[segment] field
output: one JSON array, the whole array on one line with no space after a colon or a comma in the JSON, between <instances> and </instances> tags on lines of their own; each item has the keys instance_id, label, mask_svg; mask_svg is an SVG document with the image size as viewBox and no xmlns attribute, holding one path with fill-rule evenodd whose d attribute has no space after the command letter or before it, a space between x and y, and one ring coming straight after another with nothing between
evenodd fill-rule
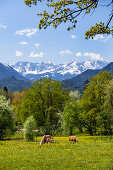
<instances>
[{"instance_id":1,"label":"field","mask_svg":"<svg viewBox=\"0 0 113 170\"><path fill-rule=\"evenodd\" d=\"M79 136L81 137L76 137L79 139L80 143L73 143L68 141L68 137L54 137L55 142L53 143L55 144L48 143L50 144L44 144L40 146L39 142L40 142L41 137L38 137L37 142L13 141L0 141L0 169L6 170L9 169L11 170L16 169L23 170L23 169L27 170L42 169L58 170L59 169L63 170L67 169L71 170L78 169L82 170L83 169L90 169L88 170L95 169L100 169L104 170L108 169L113 169L113 142L112 140L111 142L109 137L101 137L103 138L98 137L84 136Z\"/></svg>"}]
</instances>

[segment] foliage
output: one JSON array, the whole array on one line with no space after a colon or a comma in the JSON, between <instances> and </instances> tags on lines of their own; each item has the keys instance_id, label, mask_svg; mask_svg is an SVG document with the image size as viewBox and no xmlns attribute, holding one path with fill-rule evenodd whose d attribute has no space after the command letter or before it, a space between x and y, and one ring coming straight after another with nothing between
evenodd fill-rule
<instances>
[{"instance_id":1,"label":"foliage","mask_svg":"<svg viewBox=\"0 0 113 170\"><path fill-rule=\"evenodd\" d=\"M4 96L0 95L0 140L3 140L4 136L6 135L8 131L13 131L14 129L13 119L12 116L12 112L10 104L10 101L5 99L7 98L4 97Z\"/></svg>"},{"instance_id":2,"label":"foliage","mask_svg":"<svg viewBox=\"0 0 113 170\"><path fill-rule=\"evenodd\" d=\"M21 121L19 113L21 106L22 100L24 96L26 91L27 91L27 89L23 89L23 91L21 92L18 91L14 92L14 97L12 101L13 110L15 113L15 120L17 124L21 124Z\"/></svg>"},{"instance_id":3,"label":"foliage","mask_svg":"<svg viewBox=\"0 0 113 170\"><path fill-rule=\"evenodd\" d=\"M68 135L73 135L73 130L76 126L81 132L82 130L81 123L79 115L80 113L79 103L80 95L78 91L74 91L74 92L71 91L69 95L70 97L70 98L66 103L64 110L64 114L63 119L65 132L66 131L70 134Z\"/></svg>"},{"instance_id":4,"label":"foliage","mask_svg":"<svg viewBox=\"0 0 113 170\"><path fill-rule=\"evenodd\" d=\"M101 21L98 25L96 22L95 26L93 26L89 29L91 30L86 31L85 36L86 40L87 39L91 37L92 37L92 40L96 34L112 34L113 36L113 25L110 29L108 26L109 25L108 23L105 27L105 24L102 22ZM110 19L112 19L113 17L113 13L112 16Z\"/></svg>"},{"instance_id":5,"label":"foliage","mask_svg":"<svg viewBox=\"0 0 113 170\"><path fill-rule=\"evenodd\" d=\"M60 169L69 169L73 170L78 169L85 169L89 170L96 169L101 170L99 169L108 170L113 169L113 139L110 143L110 138L108 137L102 136L100 141L100 136L92 136L94 137L86 136L77 136L77 137L80 142L79 144L69 142L68 137L54 137L54 144L48 144L42 145L40 146L39 144L42 137L38 137L36 142L28 142L28 143L24 141L4 141L0 142L0 169L51 169L55 169L53 170ZM96 142L95 140L96 137Z\"/></svg>"},{"instance_id":6,"label":"foliage","mask_svg":"<svg viewBox=\"0 0 113 170\"><path fill-rule=\"evenodd\" d=\"M87 132L91 135L95 134L102 131L102 133L107 134L112 134L113 122L113 76L107 71L101 71L97 76L90 78L90 82L87 82L87 86L85 86L85 89L83 95L82 95L80 100L77 100L76 96L76 94L74 99L74 94L72 91L70 94L71 99L67 101L65 106L64 113L65 113L63 119L65 127L68 128L65 130L70 132L69 133L71 136L73 134L73 130L76 126L81 132L83 126Z\"/></svg>"},{"instance_id":7,"label":"foliage","mask_svg":"<svg viewBox=\"0 0 113 170\"><path fill-rule=\"evenodd\" d=\"M58 117L57 113L58 113L60 109L62 111L64 107L65 101L66 101L68 96L67 93L60 82L58 81L52 80L50 78L46 79L43 79L37 80L25 94L25 95L22 101L21 107L19 112L21 121L23 122L31 115L33 115L36 120L37 124L38 127L42 126L49 127L56 126L58 121Z\"/></svg>"},{"instance_id":8,"label":"foliage","mask_svg":"<svg viewBox=\"0 0 113 170\"><path fill-rule=\"evenodd\" d=\"M97 128L100 124L100 119L102 119L102 116L100 114L103 109L104 100L105 94L105 85L109 83L109 81L113 78L108 71L102 71L104 72L100 72L96 77L92 77L88 86L85 90L82 97L81 98L80 102L81 108L81 115L83 126L89 131L90 135L92 135L94 130L96 134L96 131Z\"/></svg>"},{"instance_id":9,"label":"foliage","mask_svg":"<svg viewBox=\"0 0 113 170\"><path fill-rule=\"evenodd\" d=\"M78 102L80 98L80 94L79 91L71 91L69 94L70 100L72 103L77 102Z\"/></svg>"},{"instance_id":10,"label":"foliage","mask_svg":"<svg viewBox=\"0 0 113 170\"><path fill-rule=\"evenodd\" d=\"M104 113L102 114L103 118L102 121L103 119L104 130L105 128L106 133L108 133L112 134L113 122L113 80L111 80L106 86L105 92L104 103L103 107Z\"/></svg>"},{"instance_id":11,"label":"foliage","mask_svg":"<svg viewBox=\"0 0 113 170\"><path fill-rule=\"evenodd\" d=\"M85 36L86 39L90 37L92 37L92 38L97 34L113 34L113 26L109 26L111 22L113 17L113 13L112 8L113 2L112 0L108 1L102 1L102 3L101 4L101 0L61 0L56 1L54 0L47 0L46 5L47 5L48 11L46 10L40 13L37 14L43 18L40 19L39 28L39 29L43 29L42 28L46 29L48 26L53 25L54 28L57 28L58 25L62 23L66 23L69 22L70 24L70 26L66 29L69 30L75 28L76 28L77 20L78 17L79 19L79 15L84 14L90 14L95 11L95 9L99 6L103 7L107 7L109 12L108 20L106 25L102 22L101 21L98 25L96 22L96 25L91 27L89 31L86 32ZM43 0L24 0L25 4L31 7L31 5L38 5L38 2L46 2ZM111 7L111 9L108 8ZM51 9L50 11L49 8ZM49 11L49 14L48 12ZM50 12L51 11L51 14Z\"/></svg>"},{"instance_id":12,"label":"foliage","mask_svg":"<svg viewBox=\"0 0 113 170\"><path fill-rule=\"evenodd\" d=\"M34 118L32 117L34 116L30 116L30 118L29 116L24 124L24 136L27 142L28 141L33 141L33 136L34 138L33 134L33 130L35 130L36 126L36 122Z\"/></svg>"},{"instance_id":13,"label":"foliage","mask_svg":"<svg viewBox=\"0 0 113 170\"><path fill-rule=\"evenodd\" d=\"M0 95L7 97L5 98L8 99L12 102L14 96L14 92L7 90L9 89L5 90L1 88L0 89Z\"/></svg>"},{"instance_id":14,"label":"foliage","mask_svg":"<svg viewBox=\"0 0 113 170\"><path fill-rule=\"evenodd\" d=\"M14 93L14 97L12 101L12 105L15 106L16 106L20 105L24 96L26 91L27 91L27 89L23 89L22 92L17 91L15 92Z\"/></svg>"}]
</instances>

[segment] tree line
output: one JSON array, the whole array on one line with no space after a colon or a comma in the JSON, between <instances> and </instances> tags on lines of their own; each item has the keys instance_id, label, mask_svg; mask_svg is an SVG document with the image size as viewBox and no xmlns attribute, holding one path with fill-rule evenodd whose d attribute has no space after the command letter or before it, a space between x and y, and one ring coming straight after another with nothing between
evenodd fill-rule
<instances>
[{"instance_id":1,"label":"tree line","mask_svg":"<svg viewBox=\"0 0 113 170\"><path fill-rule=\"evenodd\" d=\"M16 128L20 126L26 127L26 121L28 126L30 124L28 120L34 121L36 125L32 127L38 128L43 134L59 134L74 135L77 129L80 133L84 132L92 135L96 135L100 132L107 135L112 134L113 128L113 76L107 71L100 72L96 77L91 77L89 82L88 80L82 95L77 91L72 91L70 92L66 90L61 82L54 80L50 78L44 79L40 79L33 83L30 89L25 89L21 92L16 92L12 93L5 89L0 91L0 141L6 136L8 132L14 133Z\"/></svg>"}]
</instances>

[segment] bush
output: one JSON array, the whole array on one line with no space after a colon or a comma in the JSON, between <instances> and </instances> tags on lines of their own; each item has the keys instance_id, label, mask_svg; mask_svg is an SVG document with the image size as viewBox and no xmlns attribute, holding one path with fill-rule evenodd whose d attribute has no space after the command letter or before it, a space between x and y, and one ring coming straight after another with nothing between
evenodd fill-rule
<instances>
[{"instance_id":1,"label":"bush","mask_svg":"<svg viewBox=\"0 0 113 170\"><path fill-rule=\"evenodd\" d=\"M24 136L27 142L28 141L33 141L34 135L34 134L33 130L36 129L36 120L32 117L34 116L32 116L28 117L28 118L24 124Z\"/></svg>"},{"instance_id":2,"label":"bush","mask_svg":"<svg viewBox=\"0 0 113 170\"><path fill-rule=\"evenodd\" d=\"M14 124L12 116L12 112L10 102L8 99L7 101L5 97L1 95L0 98L0 140L3 140L5 136L6 138L8 133L8 137L10 132L10 135L14 130Z\"/></svg>"}]
</instances>

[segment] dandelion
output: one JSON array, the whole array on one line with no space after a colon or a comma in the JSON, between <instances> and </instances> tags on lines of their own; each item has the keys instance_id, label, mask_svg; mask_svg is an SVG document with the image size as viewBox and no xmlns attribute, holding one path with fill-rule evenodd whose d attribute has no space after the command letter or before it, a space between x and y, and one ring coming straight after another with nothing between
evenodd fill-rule
<instances>
[{"instance_id":1,"label":"dandelion","mask_svg":"<svg viewBox=\"0 0 113 170\"><path fill-rule=\"evenodd\" d=\"M82 160L82 158L78 158L78 160Z\"/></svg>"}]
</instances>

